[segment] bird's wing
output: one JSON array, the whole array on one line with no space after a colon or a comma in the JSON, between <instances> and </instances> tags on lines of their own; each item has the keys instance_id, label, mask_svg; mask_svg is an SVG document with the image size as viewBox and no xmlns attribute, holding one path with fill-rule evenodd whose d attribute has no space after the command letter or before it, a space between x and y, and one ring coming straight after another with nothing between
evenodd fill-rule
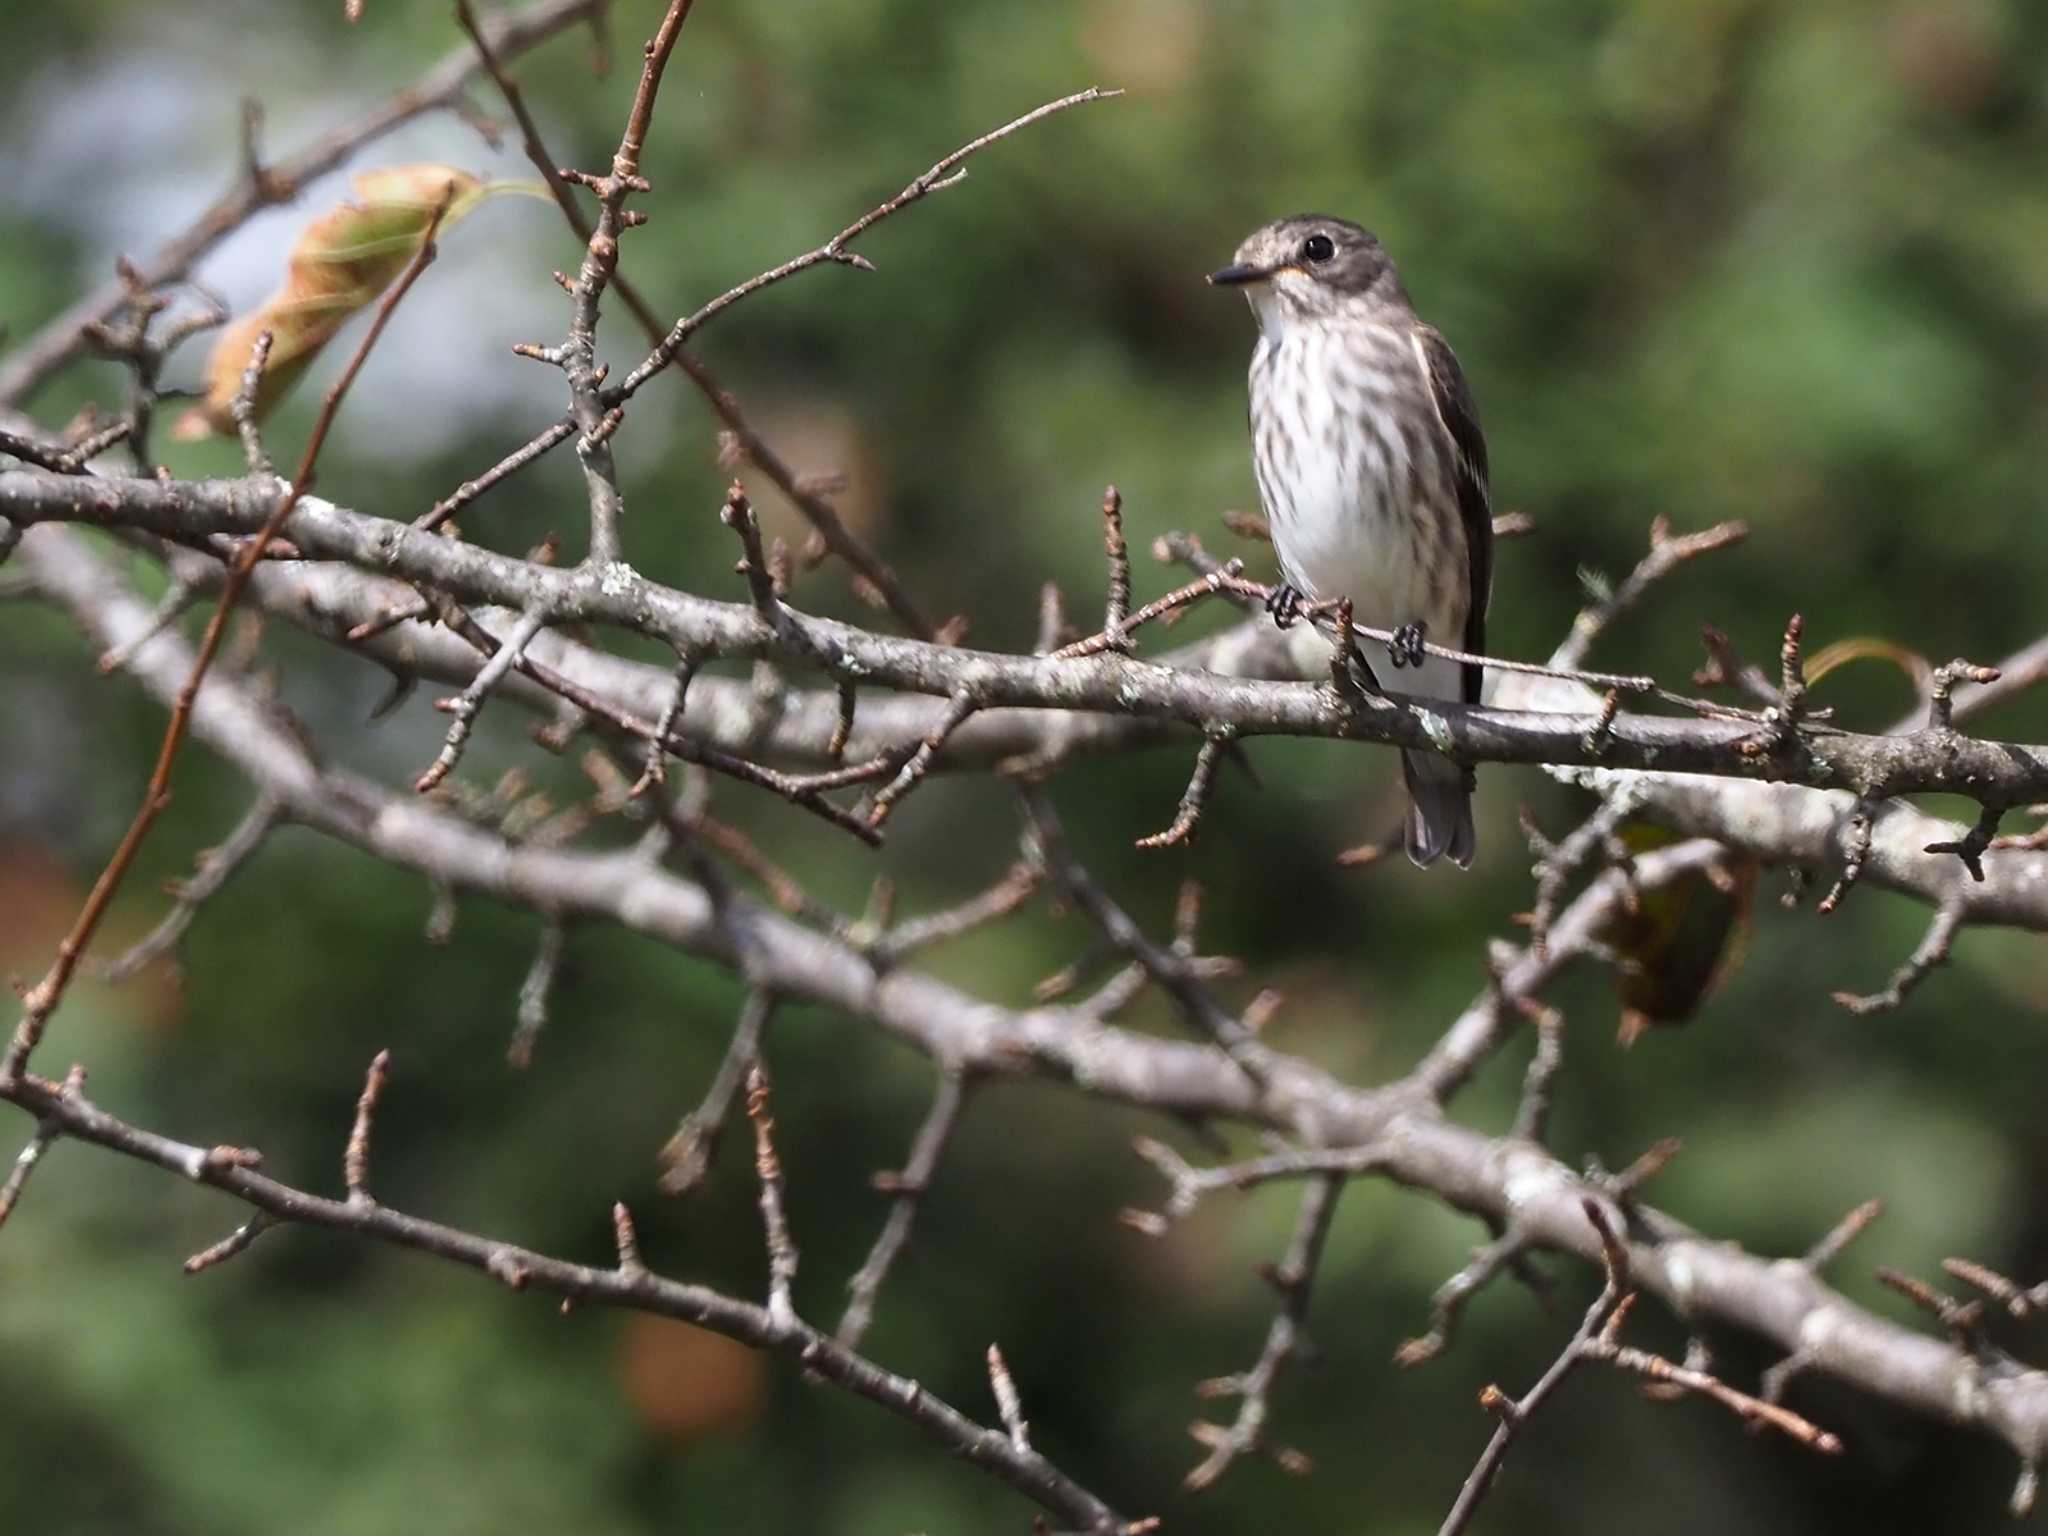
<instances>
[{"instance_id":1,"label":"bird's wing","mask_svg":"<svg viewBox=\"0 0 2048 1536\"><path fill-rule=\"evenodd\" d=\"M1475 654L1485 653L1485 618L1491 590L1493 540L1488 454L1475 403L1462 370L1449 344L1434 328L1419 324L1412 335L1437 414L1453 446L1453 470L1468 552L1470 599L1463 649ZM1465 702L1478 703L1482 669L1469 665L1464 669Z\"/></svg>"}]
</instances>

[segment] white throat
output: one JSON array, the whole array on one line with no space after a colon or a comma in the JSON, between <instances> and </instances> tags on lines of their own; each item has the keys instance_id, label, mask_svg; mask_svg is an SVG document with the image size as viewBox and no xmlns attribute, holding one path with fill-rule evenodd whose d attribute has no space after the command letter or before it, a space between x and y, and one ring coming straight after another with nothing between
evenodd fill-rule
<instances>
[{"instance_id":1,"label":"white throat","mask_svg":"<svg viewBox=\"0 0 2048 1536\"><path fill-rule=\"evenodd\" d=\"M1261 335L1270 341L1279 342L1298 319L1293 306L1283 298L1271 282L1254 284L1244 291Z\"/></svg>"}]
</instances>

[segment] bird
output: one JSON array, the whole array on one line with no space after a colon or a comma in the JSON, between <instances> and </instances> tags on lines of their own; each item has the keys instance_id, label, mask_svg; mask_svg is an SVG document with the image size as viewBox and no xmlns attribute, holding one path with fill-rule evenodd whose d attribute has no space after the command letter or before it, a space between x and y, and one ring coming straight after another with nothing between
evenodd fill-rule
<instances>
[{"instance_id":1,"label":"bird","mask_svg":"<svg viewBox=\"0 0 2048 1536\"><path fill-rule=\"evenodd\" d=\"M1344 218L1308 213L1279 219L1253 232L1209 283L1243 290L1259 327L1249 369L1249 419L1256 481L1283 578L1267 606L1283 629L1309 605L1351 601L1355 622L1394 635L1384 654L1391 670L1411 671L1410 696L1479 702L1483 668L1425 654L1424 637L1475 656L1483 653L1492 574L1492 528L1488 452L1471 390L1450 344L1417 315L1392 258L1374 234ZM1438 753L1404 748L1401 757L1409 804L1404 833L1408 858L1424 868L1445 857L1468 869L1475 853L1471 770ZM1383 681L1354 645L1372 687Z\"/></svg>"}]
</instances>

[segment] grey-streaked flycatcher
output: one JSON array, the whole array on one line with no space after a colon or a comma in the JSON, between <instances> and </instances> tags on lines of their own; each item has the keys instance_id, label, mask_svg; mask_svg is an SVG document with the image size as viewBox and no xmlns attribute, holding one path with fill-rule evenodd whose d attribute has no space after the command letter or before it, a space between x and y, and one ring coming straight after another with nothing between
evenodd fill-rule
<instances>
[{"instance_id":1,"label":"grey-streaked flycatcher","mask_svg":"<svg viewBox=\"0 0 2048 1536\"><path fill-rule=\"evenodd\" d=\"M1242 242L1231 265L1210 275L1211 283L1243 287L1260 328L1250 367L1250 420L1256 480L1285 582L1270 605L1283 626L1298 614L1301 602L1352 601L1356 623L1396 632L1394 645L1368 649L1414 677L1397 692L1477 703L1483 669L1422 654L1423 637L1482 655L1491 579L1492 530L1487 450L1472 397L1456 357L1441 335L1418 318L1391 259L1375 237L1351 221L1301 214L1266 225ZM1426 866L1445 856L1468 868L1475 851L1470 771L1440 754L1402 751L1409 802L1405 848L1415 864Z\"/></svg>"}]
</instances>

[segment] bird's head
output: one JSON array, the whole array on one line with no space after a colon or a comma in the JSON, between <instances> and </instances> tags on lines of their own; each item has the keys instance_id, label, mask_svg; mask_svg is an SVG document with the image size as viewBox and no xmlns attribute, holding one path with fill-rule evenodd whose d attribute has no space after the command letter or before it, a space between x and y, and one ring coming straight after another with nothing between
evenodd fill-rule
<instances>
[{"instance_id":1,"label":"bird's head","mask_svg":"<svg viewBox=\"0 0 2048 1536\"><path fill-rule=\"evenodd\" d=\"M1397 271L1381 243L1358 224L1326 215L1306 214L1279 219L1255 231L1238 247L1232 264L1208 275L1210 284L1243 288L1263 330L1271 334L1290 324L1329 318L1360 309L1407 302Z\"/></svg>"}]
</instances>

